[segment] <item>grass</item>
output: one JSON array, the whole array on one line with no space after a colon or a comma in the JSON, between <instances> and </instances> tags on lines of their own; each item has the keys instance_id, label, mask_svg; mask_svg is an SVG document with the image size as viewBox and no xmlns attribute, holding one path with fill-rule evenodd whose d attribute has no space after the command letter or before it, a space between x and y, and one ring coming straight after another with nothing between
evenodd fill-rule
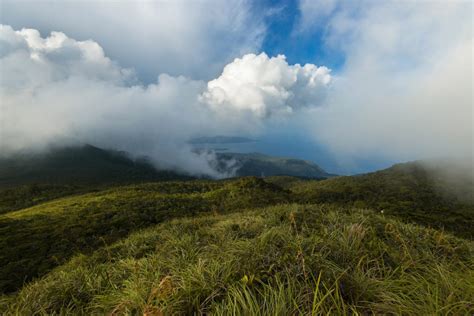
<instances>
[{"instance_id":1,"label":"grass","mask_svg":"<svg viewBox=\"0 0 474 316\"><path fill-rule=\"evenodd\" d=\"M464 238L474 239L474 230L472 229L474 221L474 184L471 177L467 175L453 177L442 174L450 172L443 169L433 169L422 164L414 163L400 164L378 172L355 176L339 177L321 181L284 181L283 186L292 191L296 201L303 203L337 203L343 206L349 205L361 208L369 208L378 212L382 211L387 215L395 216L406 222L412 222L445 230ZM281 183L280 179L276 178L269 181Z\"/></svg>"},{"instance_id":2,"label":"grass","mask_svg":"<svg viewBox=\"0 0 474 316\"><path fill-rule=\"evenodd\" d=\"M2 188L0 199L0 287L0 315L47 315L134 314L153 315L186 314L247 315L289 314L318 315L377 314L426 315L469 315L474 313L474 248L472 231L474 216L471 183L446 181L432 176L417 164L407 164L371 174L318 181L291 177L239 178L220 181L197 180L91 186L71 184L39 184Z\"/></svg>"},{"instance_id":3,"label":"grass","mask_svg":"<svg viewBox=\"0 0 474 316\"><path fill-rule=\"evenodd\" d=\"M126 186L87 194L61 198L29 208L0 215L0 270L0 291L5 292L15 291L32 278L46 274L53 268L64 263L75 253L87 253L125 237L132 232L174 218L186 216L193 216L202 212L228 212L247 207L269 205L287 201L286 192L255 177L240 180L215 182L203 180L198 181L166 182Z\"/></svg>"},{"instance_id":4,"label":"grass","mask_svg":"<svg viewBox=\"0 0 474 316\"><path fill-rule=\"evenodd\" d=\"M335 314L467 315L474 313L474 278L473 243L437 230L409 224L365 210L327 205L309 205L287 204L226 214L204 213L196 217L174 219L140 231L88 255L79 255L40 279L25 286L17 293L2 298L2 313L37 315L66 314L144 314L148 315L175 314L259 315L278 314Z\"/></svg>"},{"instance_id":5,"label":"grass","mask_svg":"<svg viewBox=\"0 0 474 316\"><path fill-rule=\"evenodd\" d=\"M41 184L31 184L29 185L21 185L13 187L0 189L0 214L2 214L36 205L47 201L74 194L79 194L89 192L97 189L89 186L67 185Z\"/></svg>"}]
</instances>

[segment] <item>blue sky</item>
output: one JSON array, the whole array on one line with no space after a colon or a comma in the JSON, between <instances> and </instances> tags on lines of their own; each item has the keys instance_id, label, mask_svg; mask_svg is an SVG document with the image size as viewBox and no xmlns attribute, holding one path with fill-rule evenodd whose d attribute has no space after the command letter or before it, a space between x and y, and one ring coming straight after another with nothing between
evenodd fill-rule
<instances>
[{"instance_id":1,"label":"blue sky","mask_svg":"<svg viewBox=\"0 0 474 316\"><path fill-rule=\"evenodd\" d=\"M336 72L343 66L344 60L344 56L340 51L327 47L324 42L325 30L324 25L316 27L303 31L299 30L299 26L301 14L297 1L280 0L282 1L265 1L263 5L266 6L266 10L275 11L265 19L268 30L262 44L262 50L266 52L270 55L284 54L290 64L297 64L314 63L320 65L324 65Z\"/></svg>"}]
</instances>

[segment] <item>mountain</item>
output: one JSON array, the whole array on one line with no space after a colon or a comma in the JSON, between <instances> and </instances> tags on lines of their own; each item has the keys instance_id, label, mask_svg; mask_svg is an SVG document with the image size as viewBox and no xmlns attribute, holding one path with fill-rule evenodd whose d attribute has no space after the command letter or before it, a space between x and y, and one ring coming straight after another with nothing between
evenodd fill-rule
<instances>
[{"instance_id":1,"label":"mountain","mask_svg":"<svg viewBox=\"0 0 474 316\"><path fill-rule=\"evenodd\" d=\"M182 179L189 179L191 178L171 171L158 171L145 159L133 159L123 152L102 149L89 145L82 146L54 148L46 152L34 154L19 154L6 158L0 158L0 214L9 211L19 209L67 195L96 191L107 187L132 183Z\"/></svg>"},{"instance_id":2,"label":"mountain","mask_svg":"<svg viewBox=\"0 0 474 316\"><path fill-rule=\"evenodd\" d=\"M225 153L219 152L216 153L217 161L216 169L222 172L227 172L234 170L236 176L273 176L282 175L318 179L322 179L336 176L328 173L316 164L310 161L291 158L286 158L270 156L258 153Z\"/></svg>"},{"instance_id":3,"label":"mountain","mask_svg":"<svg viewBox=\"0 0 474 316\"><path fill-rule=\"evenodd\" d=\"M74 184L87 185L121 183L128 183L165 180L188 179L193 178L173 171L157 170L146 158L132 159L128 153L112 150L107 150L89 145L70 147L59 147L40 154L20 154L7 158L0 158L0 188L23 184ZM214 167L219 171L225 173L235 172L237 176L264 176L283 175L312 178L327 178L333 176L312 162L297 159L273 157L257 153L216 153L217 161Z\"/></svg>"},{"instance_id":4,"label":"mountain","mask_svg":"<svg viewBox=\"0 0 474 316\"><path fill-rule=\"evenodd\" d=\"M96 191L106 187L128 184L161 181L192 179L192 177L172 171L158 170L146 159L132 159L127 153L111 150L107 150L88 145L71 147L57 147L39 154L20 154L7 158L0 158L0 214L9 211L24 208L38 202L43 202L66 195ZM325 178L331 176L313 163L295 159L278 158L257 154L218 153L216 167L219 171L229 174L236 171L236 176L287 175L314 178Z\"/></svg>"},{"instance_id":5,"label":"mountain","mask_svg":"<svg viewBox=\"0 0 474 316\"><path fill-rule=\"evenodd\" d=\"M53 184L83 184L126 183L189 178L171 171L159 171L145 159L132 159L127 153L111 150L105 150L89 145L82 146L54 148L46 152L37 154L20 154L7 158L0 158L0 188L20 184L44 183Z\"/></svg>"}]
</instances>

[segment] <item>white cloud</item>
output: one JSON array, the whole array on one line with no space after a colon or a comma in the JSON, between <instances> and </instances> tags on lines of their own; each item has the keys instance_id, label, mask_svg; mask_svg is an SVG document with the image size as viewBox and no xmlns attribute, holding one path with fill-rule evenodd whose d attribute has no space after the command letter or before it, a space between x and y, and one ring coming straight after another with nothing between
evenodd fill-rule
<instances>
[{"instance_id":1,"label":"white cloud","mask_svg":"<svg viewBox=\"0 0 474 316\"><path fill-rule=\"evenodd\" d=\"M144 85L135 79L133 70L123 68L107 57L99 44L90 40L78 41L58 31L43 39L37 30L31 29L14 30L9 26L1 25L0 30L0 122L1 153L6 154L21 150L39 150L56 143L88 143L101 147L123 150L139 155L149 155L159 167L176 169L195 174L205 174L220 176L208 164L213 155L193 153L187 142L192 137L210 135L259 133L266 123L259 111L249 111L244 115L235 115L234 107L240 105L233 99L229 99L229 107L218 107L206 97L210 83L181 76L159 75L156 82ZM238 60L226 67L223 75L213 82L220 83L228 74L229 69L234 70L232 80L251 85L253 90L260 94L266 103L260 104L275 116L280 112L277 107L291 106L295 109L302 106L318 105L325 86L330 79L327 69L309 65L302 67L288 65L282 56L270 59L265 55L245 55L241 60L261 59L261 67L252 71L246 63L239 66ZM235 98L232 89L241 89L240 85L232 84L224 88Z\"/></svg>"},{"instance_id":2,"label":"white cloud","mask_svg":"<svg viewBox=\"0 0 474 316\"><path fill-rule=\"evenodd\" d=\"M73 76L84 77L91 79L112 81L118 84L134 80L133 71L121 68L104 55L103 47L92 41L76 41L67 37L63 32L52 32L48 38L42 38L36 29L24 29L15 32L10 26L0 25L0 56L3 60L2 67L13 67L11 68L3 68L4 72L8 74L1 77L1 87L10 87L14 89L22 89L27 86L41 85L46 81L61 81ZM22 63L28 63L28 67Z\"/></svg>"},{"instance_id":3,"label":"white cloud","mask_svg":"<svg viewBox=\"0 0 474 316\"><path fill-rule=\"evenodd\" d=\"M235 0L221 1L217 0L197 1L174 0L170 1L132 1L122 0L112 1L100 0L96 1L30 0L0 0L0 23L7 24L17 29L26 27L40 30L44 35L54 31L61 31L76 39L84 40L92 39L100 43L110 58L117 61L123 66L136 69L139 78L148 82L155 82L158 73L167 73L173 75L183 75L198 79L213 78L225 64L236 56L259 50L265 31L262 15L252 9L252 4L245 0Z\"/></svg>"},{"instance_id":4,"label":"white cloud","mask_svg":"<svg viewBox=\"0 0 474 316\"><path fill-rule=\"evenodd\" d=\"M250 112L259 117L267 117L274 114L289 113L298 108L321 105L328 87L331 81L330 70L325 67L318 67L312 64L300 65L288 65L284 56L280 55L276 57L269 58L264 52L259 55L247 54L241 58L237 58L231 63L226 65L221 75L208 83L207 88L201 99L210 105L214 110L227 112L231 110L236 111Z\"/></svg>"},{"instance_id":5,"label":"white cloud","mask_svg":"<svg viewBox=\"0 0 474 316\"><path fill-rule=\"evenodd\" d=\"M16 29L29 25L35 28L15 31L5 25L0 32L0 114L2 151L43 146L53 141L80 141L154 156L158 165L183 169L192 172L212 172L207 166L207 157L197 157L189 152L185 142L191 137L216 134L257 133L287 126L272 118L291 120L288 126L310 129L314 139L330 147L338 157L363 158L374 157L393 160L414 159L447 154L466 156L473 151L472 4L468 2L404 1L301 1L301 32L312 32L316 28L323 28L325 44L344 56L346 62L333 78L326 67L289 65L283 56L272 57L245 53L258 51L265 28L247 1L215 2L131 2L3 1L0 20L14 25ZM62 31L43 38L36 29ZM143 84L143 75L149 83Z\"/></svg>"},{"instance_id":6,"label":"white cloud","mask_svg":"<svg viewBox=\"0 0 474 316\"><path fill-rule=\"evenodd\" d=\"M198 132L210 132L220 124L213 124L212 113L197 102L197 97L204 89L206 83L182 77L174 77L164 74L160 75L157 82L146 86L131 83L131 71L120 67L105 56L101 47L93 41L76 41L61 33L52 33L48 38L41 38L36 30L26 29L15 31L8 26L0 26L1 59L0 66L2 75L0 80L1 118L1 152L7 153L25 149L41 149L52 143L63 142L91 143L102 147L126 150L138 155L150 155L160 167L180 169L193 173L215 174L210 168L205 157L192 154L185 144L189 137Z\"/></svg>"},{"instance_id":7,"label":"white cloud","mask_svg":"<svg viewBox=\"0 0 474 316\"><path fill-rule=\"evenodd\" d=\"M472 157L473 143L473 81L472 62L473 58L472 5L469 1L360 1L355 5L339 1L326 24L326 44L339 50L345 57L345 64L338 74L339 80L334 83L329 96L328 107L315 112L308 122L316 139L328 145L340 157L365 159L375 157L392 160L410 160L438 156ZM306 24L313 15L310 11L302 11Z\"/></svg>"}]
</instances>

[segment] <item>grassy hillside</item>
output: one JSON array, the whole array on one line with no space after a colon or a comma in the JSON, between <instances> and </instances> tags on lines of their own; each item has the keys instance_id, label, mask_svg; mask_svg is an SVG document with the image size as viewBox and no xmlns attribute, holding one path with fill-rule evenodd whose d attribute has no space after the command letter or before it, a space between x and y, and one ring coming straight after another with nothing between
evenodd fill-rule
<instances>
[{"instance_id":1,"label":"grassy hillside","mask_svg":"<svg viewBox=\"0 0 474 316\"><path fill-rule=\"evenodd\" d=\"M88 194L62 198L29 208L0 215L0 276L0 291L13 291L32 278L49 272L52 268L65 262L69 257L78 252L89 252L126 236L131 232L172 218L195 215L202 212L228 212L242 208L275 204L288 201L288 192L257 178L249 178L227 182L223 181L217 182L203 180L197 181L165 182L126 186Z\"/></svg>"},{"instance_id":2,"label":"grassy hillside","mask_svg":"<svg viewBox=\"0 0 474 316\"><path fill-rule=\"evenodd\" d=\"M393 219L356 209L321 205L307 206L291 204L228 214L203 214L194 218L175 219L133 234L127 238L88 255L80 255L43 278L28 285L15 295L3 298L2 310L3 314L144 314L148 315L210 313L219 315L238 314L250 315L331 314L392 314L433 315L437 314L466 315L473 313L474 286L473 244L439 231L401 223Z\"/></svg>"},{"instance_id":3,"label":"grassy hillside","mask_svg":"<svg viewBox=\"0 0 474 316\"><path fill-rule=\"evenodd\" d=\"M17 210L45 202L57 198L78 193L82 193L95 190L95 188L89 186L67 185L45 184L28 184L24 185L20 185L12 187L2 188L0 190L0 214L6 213L12 211Z\"/></svg>"},{"instance_id":4,"label":"grassy hillside","mask_svg":"<svg viewBox=\"0 0 474 316\"><path fill-rule=\"evenodd\" d=\"M349 313L376 314L444 314L460 315L474 313L474 252L473 238L474 212L470 178L447 179L431 167L418 163L398 165L375 173L351 177L340 177L319 181L292 177L240 178L217 181L207 180L189 180L126 184L119 182L108 185L47 184L10 187L10 198L0 197L0 267L0 314L145 314L149 315L203 313L228 314L345 314ZM13 211L12 206L23 209Z\"/></svg>"},{"instance_id":5,"label":"grassy hillside","mask_svg":"<svg viewBox=\"0 0 474 316\"><path fill-rule=\"evenodd\" d=\"M322 181L293 181L269 180L289 189L294 193L295 199L302 203L337 203L341 205L350 205L361 208L368 208L391 216L395 216L406 221L444 229L459 236L474 239L474 188L473 177L468 174L452 176L447 174L453 166L427 164L420 162L412 163L400 164L381 171L362 175L346 177L339 177Z\"/></svg>"}]
</instances>

